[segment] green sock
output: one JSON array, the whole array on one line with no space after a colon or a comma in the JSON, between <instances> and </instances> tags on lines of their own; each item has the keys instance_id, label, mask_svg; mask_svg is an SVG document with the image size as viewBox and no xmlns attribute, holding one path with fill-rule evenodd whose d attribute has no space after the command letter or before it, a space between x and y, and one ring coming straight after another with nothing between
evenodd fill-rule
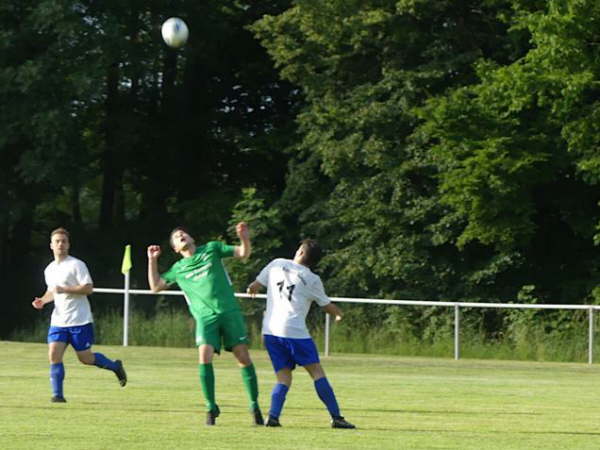
<instances>
[{"instance_id":1,"label":"green sock","mask_svg":"<svg viewBox=\"0 0 600 450\"><path fill-rule=\"evenodd\" d=\"M214 372L212 362L207 364L199 364L199 372L200 382L203 394L205 399L205 403L208 411L216 409L215 394L215 383Z\"/></svg>"},{"instance_id":2,"label":"green sock","mask_svg":"<svg viewBox=\"0 0 600 450\"><path fill-rule=\"evenodd\" d=\"M258 386L256 373L253 363L249 366L241 368L241 372L242 378L248 397L250 405L250 410L253 411L258 408Z\"/></svg>"}]
</instances>

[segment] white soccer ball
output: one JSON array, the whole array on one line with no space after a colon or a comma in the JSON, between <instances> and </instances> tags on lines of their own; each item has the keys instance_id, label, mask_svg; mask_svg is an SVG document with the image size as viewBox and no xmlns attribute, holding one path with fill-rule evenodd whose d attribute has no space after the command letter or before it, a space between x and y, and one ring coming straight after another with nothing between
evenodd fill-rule
<instances>
[{"instance_id":1,"label":"white soccer ball","mask_svg":"<svg viewBox=\"0 0 600 450\"><path fill-rule=\"evenodd\" d=\"M189 30L186 24L182 19L175 17L171 17L164 22L161 29L163 39L168 46L175 48L183 46L187 41L189 34Z\"/></svg>"}]
</instances>

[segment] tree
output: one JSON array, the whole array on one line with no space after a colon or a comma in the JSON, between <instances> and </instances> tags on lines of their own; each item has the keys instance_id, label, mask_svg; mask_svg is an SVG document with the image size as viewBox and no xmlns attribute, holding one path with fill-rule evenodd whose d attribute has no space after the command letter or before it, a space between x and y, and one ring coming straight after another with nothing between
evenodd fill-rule
<instances>
[{"instance_id":1,"label":"tree","mask_svg":"<svg viewBox=\"0 0 600 450\"><path fill-rule=\"evenodd\" d=\"M280 81L265 52L244 27L267 12L276 13L286 8L286 2L156 1L151 2L39 1L5 1L0 7L3 41L0 48L0 99L3 103L0 122L1 194L4 208L0 213L0 271L18 281L14 292L8 292L9 310L26 319L30 306L26 300L43 288L40 271L48 257L47 234L59 225L72 229L78 255L90 262L97 286L120 279L117 262L124 243L132 243L138 250L166 235L171 226L184 221L197 230L198 238L224 235L231 208L250 184L274 194L281 189L287 156L279 150L287 145L296 94L290 84ZM191 27L190 41L181 51L169 50L160 39L160 24L170 15L183 17Z\"/></svg>"},{"instance_id":2,"label":"tree","mask_svg":"<svg viewBox=\"0 0 600 450\"><path fill-rule=\"evenodd\" d=\"M522 58L509 65L500 66L490 61L482 61L477 65L480 82L454 91L446 96L431 101L423 116L427 121L423 126L424 133L436 141L433 151L440 168L440 200L455 212L455 224L461 223L457 246L484 245L493 248L498 257L519 256L509 267L518 283L536 286L538 297L549 302L571 302L587 300L598 281L598 258L593 239L600 218L598 182L598 137L596 120L598 108L596 79L599 73L596 23L600 10L594 2L552 2L537 11L518 10L513 27L531 32L533 48Z\"/></svg>"},{"instance_id":3,"label":"tree","mask_svg":"<svg viewBox=\"0 0 600 450\"><path fill-rule=\"evenodd\" d=\"M297 117L302 140L296 149L296 162L289 177L282 203L291 207L278 209L302 218L299 233L316 235L331 251L323 263L330 273L331 292L346 295L404 296L426 298L502 297L513 291L514 286L498 286L496 277L515 262L494 254L493 249L483 246L461 249L453 242L460 227L455 211L439 202L438 179L440 168L430 150L431 145L422 131L418 109L428 99L477 82L474 65L481 57L502 64L515 60L527 50L527 33L521 29L510 30L508 21L512 16L511 2L342 1L327 2L303 1L277 17L269 16L258 22L253 28L274 59L283 77L299 85L307 100L307 108ZM319 185L320 189L301 189L308 182L308 186Z\"/></svg>"}]
</instances>

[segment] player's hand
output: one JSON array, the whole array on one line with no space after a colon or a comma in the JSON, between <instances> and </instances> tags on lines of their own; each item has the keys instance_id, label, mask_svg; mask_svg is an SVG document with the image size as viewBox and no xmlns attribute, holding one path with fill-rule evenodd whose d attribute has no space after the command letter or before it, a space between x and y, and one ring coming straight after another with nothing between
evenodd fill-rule
<instances>
[{"instance_id":1,"label":"player's hand","mask_svg":"<svg viewBox=\"0 0 600 450\"><path fill-rule=\"evenodd\" d=\"M257 288L252 284L251 284L247 287L246 292L246 293L251 295L253 297L255 296L257 292Z\"/></svg>"},{"instance_id":2,"label":"player's hand","mask_svg":"<svg viewBox=\"0 0 600 450\"><path fill-rule=\"evenodd\" d=\"M32 303L32 306L36 309L40 310L44 307L44 303L42 299L37 297L35 297Z\"/></svg>"},{"instance_id":3,"label":"player's hand","mask_svg":"<svg viewBox=\"0 0 600 450\"><path fill-rule=\"evenodd\" d=\"M236 233L238 237L242 240L248 239L249 237L249 228L247 223L245 222L239 222L236 226Z\"/></svg>"},{"instance_id":4,"label":"player's hand","mask_svg":"<svg viewBox=\"0 0 600 450\"><path fill-rule=\"evenodd\" d=\"M248 286L246 290L246 292L254 297L259 291L260 290L262 285L257 281L256 280L251 283Z\"/></svg>"},{"instance_id":5,"label":"player's hand","mask_svg":"<svg viewBox=\"0 0 600 450\"><path fill-rule=\"evenodd\" d=\"M147 253L148 259L157 259L161 254L161 249L159 245L149 245L147 249Z\"/></svg>"},{"instance_id":6,"label":"player's hand","mask_svg":"<svg viewBox=\"0 0 600 450\"><path fill-rule=\"evenodd\" d=\"M54 293L59 294L64 293L66 292L64 288L60 286L56 286L53 290Z\"/></svg>"}]
</instances>

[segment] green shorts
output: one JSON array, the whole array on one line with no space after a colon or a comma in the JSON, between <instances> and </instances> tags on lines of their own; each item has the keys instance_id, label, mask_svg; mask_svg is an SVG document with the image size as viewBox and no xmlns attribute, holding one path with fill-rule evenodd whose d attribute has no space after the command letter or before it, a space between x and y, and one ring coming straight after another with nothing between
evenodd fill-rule
<instances>
[{"instance_id":1,"label":"green shorts","mask_svg":"<svg viewBox=\"0 0 600 450\"><path fill-rule=\"evenodd\" d=\"M249 344L249 339L244 318L240 310L236 310L218 314L204 315L195 317L196 323L196 345L211 345L216 353L220 353L222 343L226 351L232 351L233 347L240 344Z\"/></svg>"}]
</instances>

